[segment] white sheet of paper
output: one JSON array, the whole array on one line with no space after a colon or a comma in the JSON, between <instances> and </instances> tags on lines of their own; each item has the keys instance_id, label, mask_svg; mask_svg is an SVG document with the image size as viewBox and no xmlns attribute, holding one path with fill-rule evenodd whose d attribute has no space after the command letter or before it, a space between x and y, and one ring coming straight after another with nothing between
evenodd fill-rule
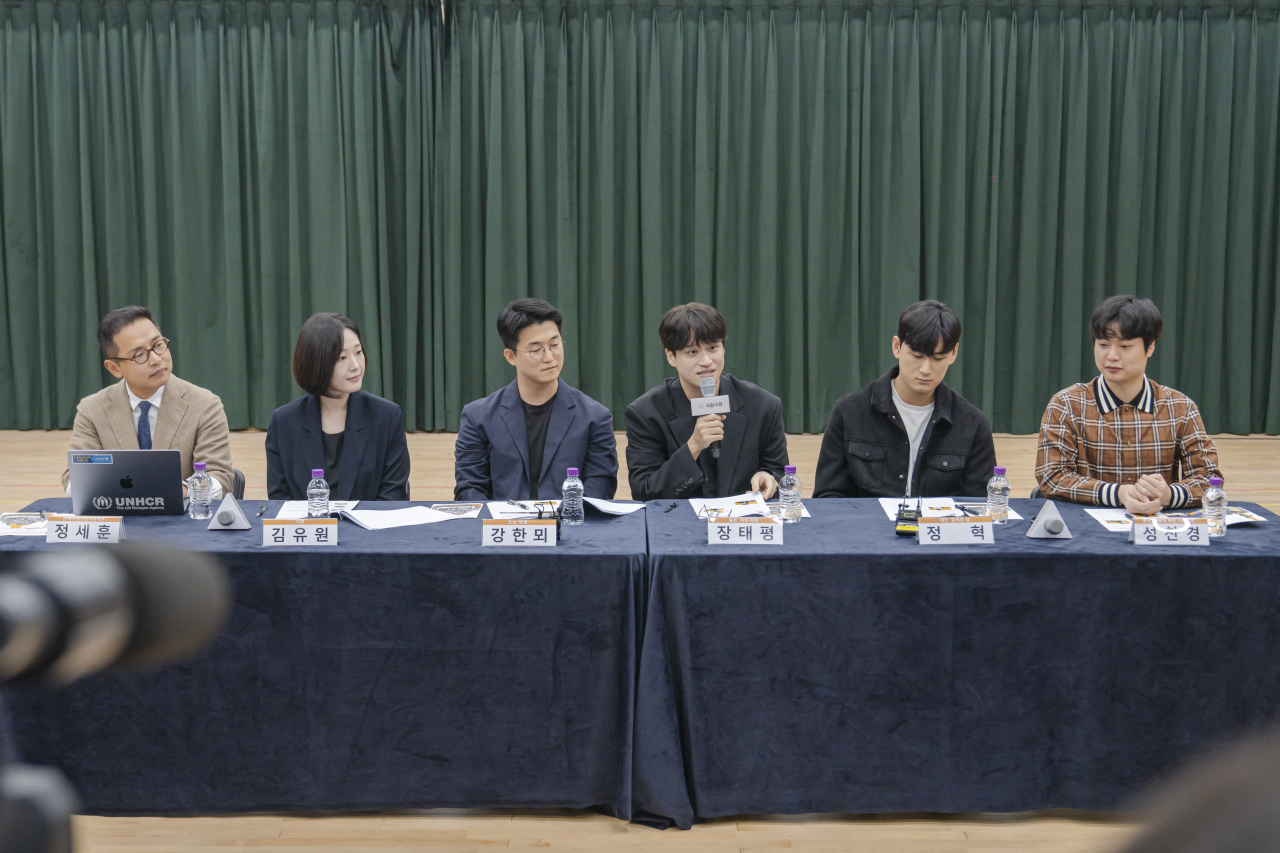
<instances>
[{"instance_id":1,"label":"white sheet of paper","mask_svg":"<svg viewBox=\"0 0 1280 853\"><path fill-rule=\"evenodd\" d=\"M769 509L760 492L752 492L723 498L713 498L691 499L689 503L699 518L769 516Z\"/></svg>"},{"instance_id":2,"label":"white sheet of paper","mask_svg":"<svg viewBox=\"0 0 1280 853\"><path fill-rule=\"evenodd\" d=\"M780 517L780 514L774 515L774 509L780 506L778 499L767 502L767 505L770 509L770 514L776 518ZM810 518L812 517L803 502L801 504L801 518Z\"/></svg>"},{"instance_id":3,"label":"white sheet of paper","mask_svg":"<svg viewBox=\"0 0 1280 853\"><path fill-rule=\"evenodd\" d=\"M307 501L286 501L282 507L275 514L277 518L288 519L302 519L307 517L308 509ZM329 513L335 513L353 509L360 501L329 501Z\"/></svg>"},{"instance_id":4,"label":"white sheet of paper","mask_svg":"<svg viewBox=\"0 0 1280 853\"><path fill-rule=\"evenodd\" d=\"M17 528L6 526L0 526L0 536L45 536L47 532L47 521L40 521Z\"/></svg>"},{"instance_id":5,"label":"white sheet of paper","mask_svg":"<svg viewBox=\"0 0 1280 853\"><path fill-rule=\"evenodd\" d=\"M622 515L629 514L644 508L644 503L636 502L624 502L588 497L584 497L585 501L601 511L613 515Z\"/></svg>"},{"instance_id":6,"label":"white sheet of paper","mask_svg":"<svg viewBox=\"0 0 1280 853\"><path fill-rule=\"evenodd\" d=\"M480 513L484 506L482 503L439 503L431 505L431 509L448 514L457 518L478 518Z\"/></svg>"},{"instance_id":7,"label":"white sheet of paper","mask_svg":"<svg viewBox=\"0 0 1280 853\"><path fill-rule=\"evenodd\" d=\"M425 506L413 506L395 510L343 510L339 513L367 530L379 530L400 527L435 523L454 519L456 516L431 509Z\"/></svg>"},{"instance_id":8,"label":"white sheet of paper","mask_svg":"<svg viewBox=\"0 0 1280 853\"><path fill-rule=\"evenodd\" d=\"M889 520L896 520L900 505L905 501L909 509L915 510L918 504L920 508L922 517L957 517L967 515L956 508L956 501L952 498L946 498L936 497L919 499L915 498L879 498L881 505ZM1011 508L1007 511L1009 520L1022 520L1024 517ZM977 502L971 502L965 501L966 506L976 505Z\"/></svg>"},{"instance_id":9,"label":"white sheet of paper","mask_svg":"<svg viewBox=\"0 0 1280 853\"><path fill-rule=\"evenodd\" d=\"M506 501L492 501L487 504L492 519L525 519L538 517L538 509L542 509L544 517L551 515L559 508L560 500L524 500L517 502L523 506L518 506Z\"/></svg>"},{"instance_id":10,"label":"white sheet of paper","mask_svg":"<svg viewBox=\"0 0 1280 853\"><path fill-rule=\"evenodd\" d=\"M1131 521L1127 516L1127 511L1123 508L1085 508L1085 512L1094 518L1108 530L1128 535L1131 525ZM1266 518L1239 507L1234 512L1229 508L1226 520L1228 526L1244 523L1266 522ZM1183 513L1176 511L1169 513L1170 518L1184 516L1192 517L1202 517L1202 509Z\"/></svg>"}]
</instances>

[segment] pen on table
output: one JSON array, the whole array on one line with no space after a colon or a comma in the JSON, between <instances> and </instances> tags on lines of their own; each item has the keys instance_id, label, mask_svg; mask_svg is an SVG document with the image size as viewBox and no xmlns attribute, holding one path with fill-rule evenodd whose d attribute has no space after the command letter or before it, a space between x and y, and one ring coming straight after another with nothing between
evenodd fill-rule
<instances>
[{"instance_id":1,"label":"pen on table","mask_svg":"<svg viewBox=\"0 0 1280 853\"><path fill-rule=\"evenodd\" d=\"M669 512L677 508L678 504L677 502L674 502L668 506L663 512Z\"/></svg>"},{"instance_id":2,"label":"pen on table","mask_svg":"<svg viewBox=\"0 0 1280 853\"><path fill-rule=\"evenodd\" d=\"M260 517L264 514L267 509L267 505L262 505L256 513L256 517Z\"/></svg>"}]
</instances>

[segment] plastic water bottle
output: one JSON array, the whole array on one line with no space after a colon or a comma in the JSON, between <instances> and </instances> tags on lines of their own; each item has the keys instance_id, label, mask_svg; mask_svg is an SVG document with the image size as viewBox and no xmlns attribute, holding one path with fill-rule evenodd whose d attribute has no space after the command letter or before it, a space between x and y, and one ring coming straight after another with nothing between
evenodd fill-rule
<instances>
[{"instance_id":1,"label":"plastic water bottle","mask_svg":"<svg viewBox=\"0 0 1280 853\"><path fill-rule=\"evenodd\" d=\"M993 477L989 480L987 488L987 511L992 518L994 524L1000 525L1007 524L1008 518L1008 506L1010 491L1010 484L1005 477L1006 467L996 466L993 472Z\"/></svg>"},{"instance_id":2,"label":"plastic water bottle","mask_svg":"<svg viewBox=\"0 0 1280 853\"><path fill-rule=\"evenodd\" d=\"M584 493L584 487L582 482L579 478L579 468L567 468L567 476L562 486L561 525L581 525L585 522L583 497Z\"/></svg>"},{"instance_id":3,"label":"plastic water bottle","mask_svg":"<svg viewBox=\"0 0 1280 853\"><path fill-rule=\"evenodd\" d=\"M309 483L307 489L308 517L313 518L326 518L329 514L329 495L330 491L328 483L324 479L324 469L312 469L312 478Z\"/></svg>"},{"instance_id":4,"label":"plastic water bottle","mask_svg":"<svg viewBox=\"0 0 1280 853\"><path fill-rule=\"evenodd\" d=\"M784 523L794 523L800 521L802 512L801 493L801 483L796 473L796 466L788 465L784 467L784 476L779 484L779 502Z\"/></svg>"},{"instance_id":5,"label":"plastic water bottle","mask_svg":"<svg viewBox=\"0 0 1280 853\"><path fill-rule=\"evenodd\" d=\"M1210 537L1224 537L1227 531L1226 514L1228 500L1222 485L1224 480L1219 477L1211 477L1209 481L1209 488L1205 490L1201 498L1204 514L1208 522Z\"/></svg>"},{"instance_id":6,"label":"plastic water bottle","mask_svg":"<svg viewBox=\"0 0 1280 853\"><path fill-rule=\"evenodd\" d=\"M208 519L212 517L211 494L211 480L206 470L206 463L197 461L194 465L194 473L189 482L189 517L193 519Z\"/></svg>"}]
</instances>

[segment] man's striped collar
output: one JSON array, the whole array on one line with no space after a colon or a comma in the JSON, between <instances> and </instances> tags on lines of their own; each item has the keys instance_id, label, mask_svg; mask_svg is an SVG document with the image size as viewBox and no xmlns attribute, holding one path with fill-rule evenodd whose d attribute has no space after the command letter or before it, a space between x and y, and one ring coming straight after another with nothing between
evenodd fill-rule
<instances>
[{"instance_id":1,"label":"man's striped collar","mask_svg":"<svg viewBox=\"0 0 1280 853\"><path fill-rule=\"evenodd\" d=\"M1111 390L1103 378L1099 376L1094 381L1095 397L1100 413L1107 414L1126 402L1118 399ZM1137 400L1136 407L1140 410L1150 415L1154 415L1154 391L1153 384L1144 374L1142 391Z\"/></svg>"}]
</instances>

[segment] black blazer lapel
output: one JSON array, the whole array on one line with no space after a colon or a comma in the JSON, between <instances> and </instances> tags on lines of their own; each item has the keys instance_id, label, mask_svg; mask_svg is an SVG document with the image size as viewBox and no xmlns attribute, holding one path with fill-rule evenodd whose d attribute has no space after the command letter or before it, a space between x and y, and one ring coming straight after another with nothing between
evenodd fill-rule
<instances>
[{"instance_id":1,"label":"black blazer lapel","mask_svg":"<svg viewBox=\"0 0 1280 853\"><path fill-rule=\"evenodd\" d=\"M548 473L554 454L569 431L576 416L575 409L575 401L565 392L570 390L566 384L561 382L553 406L547 429L542 459L542 469L539 473L539 495L543 494L542 480ZM560 493L560 484L553 483L554 493ZM524 446L527 448L527 438Z\"/></svg>"},{"instance_id":2,"label":"black blazer lapel","mask_svg":"<svg viewBox=\"0 0 1280 853\"><path fill-rule=\"evenodd\" d=\"M342 453L338 466L339 475L338 493L330 496L332 500L348 500L350 495L355 491L366 444L365 430L368 424L368 414L364 401L363 392L355 392L348 398L348 408L344 430ZM371 492L376 494L382 472L378 472ZM321 457L323 460L323 440L321 440Z\"/></svg>"},{"instance_id":3,"label":"black blazer lapel","mask_svg":"<svg viewBox=\"0 0 1280 853\"><path fill-rule=\"evenodd\" d=\"M325 466L325 459L320 406L319 399L313 395L306 395L300 419L301 432L297 435L300 445L296 458L294 473L298 480L299 486L295 493L301 493L304 497L311 478L311 470Z\"/></svg>"},{"instance_id":4,"label":"black blazer lapel","mask_svg":"<svg viewBox=\"0 0 1280 853\"><path fill-rule=\"evenodd\" d=\"M671 454L678 451L681 446L686 444L691 437L695 427L696 421L691 412L691 407L678 378L666 382L668 411L664 416L675 443L669 450Z\"/></svg>"},{"instance_id":5,"label":"black blazer lapel","mask_svg":"<svg viewBox=\"0 0 1280 853\"><path fill-rule=\"evenodd\" d=\"M517 492L518 497L523 498L529 494L529 487L532 482L530 478L528 452L528 442L523 409L519 395L517 384L514 379L504 391L500 401L502 409L501 417L518 452L522 462L524 474L524 482ZM496 479L492 472L491 479ZM548 457L544 454L544 460ZM499 497L496 493L495 499Z\"/></svg>"},{"instance_id":6,"label":"black blazer lapel","mask_svg":"<svg viewBox=\"0 0 1280 853\"><path fill-rule=\"evenodd\" d=\"M735 486L733 477L738 464L740 453L750 417L749 413L743 412L744 402L731 377L722 374L720 392L730 397L730 412L726 414L723 424L725 436L721 443L721 453L717 466L717 476L719 489L723 496L731 495L739 492L739 487Z\"/></svg>"}]
</instances>

